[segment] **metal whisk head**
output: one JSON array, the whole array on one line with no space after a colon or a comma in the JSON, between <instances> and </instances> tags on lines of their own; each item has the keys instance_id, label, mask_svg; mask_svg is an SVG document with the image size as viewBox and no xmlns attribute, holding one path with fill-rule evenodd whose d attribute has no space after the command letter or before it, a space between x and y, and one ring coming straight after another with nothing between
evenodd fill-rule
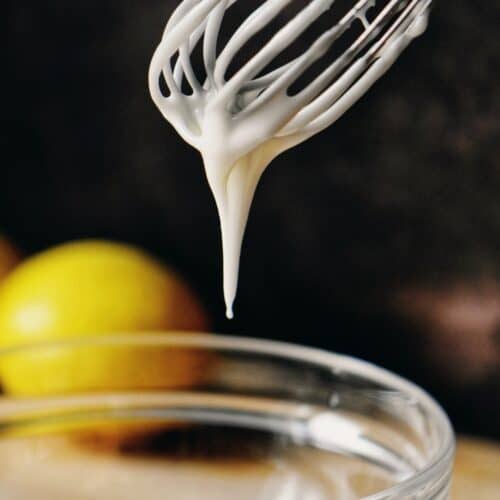
<instances>
[{"instance_id":1,"label":"metal whisk head","mask_svg":"<svg viewBox=\"0 0 500 500\"><path fill-rule=\"evenodd\" d=\"M243 46L277 17L294 0L265 0L243 22L220 51L217 47L220 29L225 15L238 0L183 0L169 20L160 43L152 59L149 77L150 89L154 102L187 142L200 149L202 140L205 107L217 108L231 115L233 127L241 126L242 121L247 122L274 103L276 109L261 136L287 138L283 150L321 131L341 116L390 66L409 43L424 27L431 0L360 0L337 22L322 34L300 55L266 73L266 68L310 27L320 17L327 16L335 0L305 0L303 9L285 25L249 60L231 78L225 78L228 68ZM325 56L338 40L357 24L362 25L363 31L327 68L308 85L295 95L288 95L290 87L319 59ZM202 44L203 60L206 78L201 82L192 66L191 55L198 44ZM186 107L179 113L179 103L182 99L191 101L190 109L197 107L194 114ZM168 90L165 96L160 84L162 77ZM370 9L377 7L377 14L369 19ZM183 81L187 82L190 91L184 91ZM202 98L211 95L210 101Z\"/></svg>"},{"instance_id":2,"label":"metal whisk head","mask_svg":"<svg viewBox=\"0 0 500 500\"><path fill-rule=\"evenodd\" d=\"M331 15L341 0L247 0L254 9L229 35L227 42L218 47L227 13L243 4L243 0L184 0L171 16L150 66L149 83L152 98L164 116L187 142L200 151L204 161L208 180L216 201L220 217L224 252L224 291L228 317L232 317L232 306L236 293L240 250L251 201L262 172L277 155L325 129L344 113L389 69L409 43L425 29L431 0L359 0L333 21ZM235 72L230 71L249 42L262 37L262 33L276 28L275 32L250 58L238 65ZM327 21L327 25L305 50L296 54L291 49L309 30L317 21ZM319 73L295 92L294 87L318 63L326 63ZM285 23L277 27L273 24L288 7L297 8L300 1L300 10ZM203 78L192 60L197 51L202 53ZM345 45L345 35L353 35Z\"/></svg>"}]
</instances>

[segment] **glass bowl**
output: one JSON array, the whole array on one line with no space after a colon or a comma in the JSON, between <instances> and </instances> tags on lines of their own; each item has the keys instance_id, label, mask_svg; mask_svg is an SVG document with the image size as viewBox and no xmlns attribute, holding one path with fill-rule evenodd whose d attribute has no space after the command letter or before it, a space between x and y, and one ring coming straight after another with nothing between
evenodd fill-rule
<instances>
[{"instance_id":1,"label":"glass bowl","mask_svg":"<svg viewBox=\"0 0 500 500\"><path fill-rule=\"evenodd\" d=\"M448 499L454 448L454 434L445 413L426 393L408 381L365 362L309 348L268 341L201 334L167 333L97 336L66 342L32 345L0 352L0 371L5 391L0 400L0 497L14 500L123 500L147 498L181 500L257 500Z\"/></svg>"}]
</instances>

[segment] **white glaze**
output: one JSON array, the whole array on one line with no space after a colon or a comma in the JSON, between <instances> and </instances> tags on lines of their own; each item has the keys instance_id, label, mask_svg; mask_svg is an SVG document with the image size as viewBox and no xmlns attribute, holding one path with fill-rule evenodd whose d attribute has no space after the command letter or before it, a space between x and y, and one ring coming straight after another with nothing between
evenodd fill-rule
<instances>
[{"instance_id":1,"label":"white glaze","mask_svg":"<svg viewBox=\"0 0 500 500\"><path fill-rule=\"evenodd\" d=\"M152 59L149 74L149 85L152 98L164 116L184 139L201 153L208 181L215 199L220 219L223 249L224 293L228 317L233 318L233 303L236 295L241 247L250 208L259 179L266 168L276 156L323 130L333 123L364 95L375 82L388 70L411 41L425 31L430 0L411 0L402 12L398 10L401 0L391 0L371 24L367 18L367 11L375 2L371 0L360 0L339 23L321 35L302 55L264 76L257 76L319 17L329 10L335 0L312 0L228 80L224 79L227 68L240 49L287 6L292 0L267 0L245 20L217 57L217 38L224 14L237 0L184 0L172 15ZM287 90L312 64L326 53L334 42L355 22L361 22L366 30L353 45L352 49L370 48L361 58L346 52L313 81L296 95L288 97ZM206 82L199 82L190 62L190 54L202 37L204 62L207 75ZM167 98L161 93L159 81L162 74L171 93ZM382 24L387 28L384 38L369 45ZM184 76L193 90L191 95L184 94L181 89ZM173 69L170 60L177 52L180 56Z\"/></svg>"}]
</instances>

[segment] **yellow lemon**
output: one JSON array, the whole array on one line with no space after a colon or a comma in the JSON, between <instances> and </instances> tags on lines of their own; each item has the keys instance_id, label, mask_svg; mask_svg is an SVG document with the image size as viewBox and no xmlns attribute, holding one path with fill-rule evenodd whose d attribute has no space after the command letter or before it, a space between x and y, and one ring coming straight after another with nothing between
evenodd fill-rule
<instances>
[{"instance_id":1,"label":"yellow lemon","mask_svg":"<svg viewBox=\"0 0 500 500\"><path fill-rule=\"evenodd\" d=\"M4 237L0 237L0 281L18 264L19 260L19 256L16 250L12 244Z\"/></svg>"},{"instance_id":2,"label":"yellow lemon","mask_svg":"<svg viewBox=\"0 0 500 500\"><path fill-rule=\"evenodd\" d=\"M0 347L6 348L30 345L42 342L118 333L136 335L147 332L191 330L204 331L208 326L207 316L195 295L181 279L146 253L126 245L99 241L82 241L63 245L47 251L27 260L7 277L0 291ZM196 383L205 369L205 357L185 349L152 348L145 345L140 346L75 343L71 346L63 345L29 349L4 355L0 362L0 368L4 389L11 394L34 396L141 388L184 387Z\"/></svg>"}]
</instances>

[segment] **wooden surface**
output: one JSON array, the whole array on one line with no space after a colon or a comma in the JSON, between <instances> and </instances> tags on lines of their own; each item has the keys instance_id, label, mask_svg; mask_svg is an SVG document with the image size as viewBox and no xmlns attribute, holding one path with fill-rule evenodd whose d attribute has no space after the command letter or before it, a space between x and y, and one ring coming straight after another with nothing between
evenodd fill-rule
<instances>
[{"instance_id":1,"label":"wooden surface","mask_svg":"<svg viewBox=\"0 0 500 500\"><path fill-rule=\"evenodd\" d=\"M500 443L497 444L461 437L458 442L456 462L453 483L452 500L500 500Z\"/></svg>"}]
</instances>

